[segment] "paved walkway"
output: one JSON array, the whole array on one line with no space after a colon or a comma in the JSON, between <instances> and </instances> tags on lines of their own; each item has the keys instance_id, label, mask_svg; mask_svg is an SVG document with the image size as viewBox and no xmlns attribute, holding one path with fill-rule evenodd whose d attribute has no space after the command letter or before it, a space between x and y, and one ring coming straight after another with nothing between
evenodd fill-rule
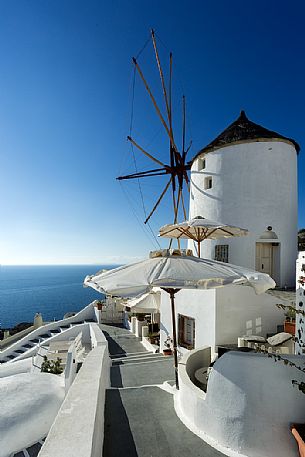
<instances>
[{"instance_id":1,"label":"paved walkway","mask_svg":"<svg viewBox=\"0 0 305 457\"><path fill-rule=\"evenodd\" d=\"M173 396L159 387L168 381L173 385L174 380L173 357L150 353L144 349L138 338L125 329L118 327L102 325L101 327L107 338L112 361L111 374L111 388L106 391L105 420L105 431L103 457L186 457L219 457L223 455L212 448L186 428L176 415L173 404Z\"/></svg>"}]
</instances>

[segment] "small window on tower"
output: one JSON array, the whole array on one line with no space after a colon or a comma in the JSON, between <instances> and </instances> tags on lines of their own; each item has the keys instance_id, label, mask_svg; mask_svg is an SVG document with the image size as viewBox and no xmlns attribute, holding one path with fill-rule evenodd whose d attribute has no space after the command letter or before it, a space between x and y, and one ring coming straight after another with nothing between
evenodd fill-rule
<instances>
[{"instance_id":1,"label":"small window on tower","mask_svg":"<svg viewBox=\"0 0 305 457\"><path fill-rule=\"evenodd\" d=\"M206 159L199 159L198 164L198 171L200 171L206 168Z\"/></svg>"},{"instance_id":2,"label":"small window on tower","mask_svg":"<svg viewBox=\"0 0 305 457\"><path fill-rule=\"evenodd\" d=\"M229 245L216 245L215 248L215 260L218 261L228 263L229 259Z\"/></svg>"},{"instance_id":3,"label":"small window on tower","mask_svg":"<svg viewBox=\"0 0 305 457\"><path fill-rule=\"evenodd\" d=\"M211 189L212 187L212 177L206 177L204 181L204 189Z\"/></svg>"}]
</instances>

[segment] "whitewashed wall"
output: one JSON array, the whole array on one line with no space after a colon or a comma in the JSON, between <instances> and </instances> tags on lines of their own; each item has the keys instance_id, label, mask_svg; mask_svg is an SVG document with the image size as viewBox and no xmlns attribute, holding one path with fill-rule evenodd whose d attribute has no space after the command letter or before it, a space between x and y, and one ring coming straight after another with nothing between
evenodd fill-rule
<instances>
[{"instance_id":1,"label":"whitewashed wall","mask_svg":"<svg viewBox=\"0 0 305 457\"><path fill-rule=\"evenodd\" d=\"M280 260L281 264L279 286L294 286L295 278L295 260L297 256L297 156L295 148L290 144L280 141L252 142L227 146L206 154L206 168L198 172L198 159L192 164L191 175L190 218L199 215L207 218L249 229L251 233L246 237L228 239L217 242L213 241L205 241L202 245L202 257L214 258L214 245L220 243L229 245L229 262L235 264L255 269L255 244L268 226L272 226L277 235L281 248ZM204 179L208 176L212 176L213 184L211 189L204 190ZM192 241L188 245L192 249Z\"/></svg>"},{"instance_id":2,"label":"whitewashed wall","mask_svg":"<svg viewBox=\"0 0 305 457\"><path fill-rule=\"evenodd\" d=\"M176 322L177 324L177 335L178 333L178 313L182 314L195 319L195 347L199 347L204 345L213 346L215 341L215 290L182 290L175 295ZM161 296L161 302L160 309L161 313L160 334L160 346L161 352L164 348L164 342L166 339L167 335L173 336L172 327L171 308L169 296L166 292L162 291ZM182 348L181 348L182 353L187 350Z\"/></svg>"},{"instance_id":3,"label":"whitewashed wall","mask_svg":"<svg viewBox=\"0 0 305 457\"><path fill-rule=\"evenodd\" d=\"M204 440L226 455L238 457L298 457L297 447L289 427L291 423L305 423L305 395L292 385L291 380L295 379L300 381L304 378L300 372L279 362L275 363L265 355L253 353L246 353L230 352L221 357L215 364L209 378L206 394L195 386L190 380L187 374L188 358L192 358L192 352L179 363L179 380L180 390L175 393L175 408L178 415L185 425ZM299 363L304 360L296 356L289 356L289 359Z\"/></svg>"},{"instance_id":4,"label":"whitewashed wall","mask_svg":"<svg viewBox=\"0 0 305 457\"><path fill-rule=\"evenodd\" d=\"M0 402L1 406L0 425L0 457L7 457L15 454L15 452L30 446L43 438L48 432L53 422L64 399L64 385L62 377L47 373L20 373L0 378Z\"/></svg>"},{"instance_id":5,"label":"whitewashed wall","mask_svg":"<svg viewBox=\"0 0 305 457\"><path fill-rule=\"evenodd\" d=\"M284 312L276 307L275 304L284 301L266 293L259 295L255 294L255 291L250 287L232 285L216 289L215 344L219 345L227 343L233 343L237 344L237 337L245 335L259 335L266 336L267 333L277 333L277 325L283 325L284 319Z\"/></svg>"},{"instance_id":6,"label":"whitewashed wall","mask_svg":"<svg viewBox=\"0 0 305 457\"><path fill-rule=\"evenodd\" d=\"M216 350L216 345L227 344L237 344L237 338L240 336L253 334L266 336L267 333L276 333L277 325L283 324L284 318L284 312L278 309L274 304L282 301L268 294L256 295L252 288L244 286L225 286L225 287L212 290L182 290L175 295L176 321L178 326L178 313L188 316L195 319L195 349L206 345L212 347L212 353ZM162 291L161 302L160 348L162 352L164 346L163 344L168 334L172 337L172 325L169 295ZM186 352L186 349L181 348L181 352Z\"/></svg>"},{"instance_id":7,"label":"whitewashed wall","mask_svg":"<svg viewBox=\"0 0 305 457\"><path fill-rule=\"evenodd\" d=\"M23 360L18 361L14 363L6 363L0 364L0 378L10 376L21 373L27 373L31 372L32 366L32 359L30 356L30 358Z\"/></svg>"}]
</instances>

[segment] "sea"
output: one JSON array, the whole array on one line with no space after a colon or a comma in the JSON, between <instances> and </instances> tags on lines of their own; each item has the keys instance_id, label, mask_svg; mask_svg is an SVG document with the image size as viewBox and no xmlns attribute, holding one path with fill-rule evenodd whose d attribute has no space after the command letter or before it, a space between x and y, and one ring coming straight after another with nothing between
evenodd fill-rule
<instances>
[{"instance_id":1,"label":"sea","mask_svg":"<svg viewBox=\"0 0 305 457\"><path fill-rule=\"evenodd\" d=\"M83 283L85 276L93 274L102 269L109 269L114 268L118 265L97 265L43 266L8 266L2 265L0 268L0 329L10 328L21 322L32 322L36 312L41 312L44 321L51 321L61 319L68 312L77 312L96 299L101 299L102 295L91 288L84 288Z\"/></svg>"}]
</instances>

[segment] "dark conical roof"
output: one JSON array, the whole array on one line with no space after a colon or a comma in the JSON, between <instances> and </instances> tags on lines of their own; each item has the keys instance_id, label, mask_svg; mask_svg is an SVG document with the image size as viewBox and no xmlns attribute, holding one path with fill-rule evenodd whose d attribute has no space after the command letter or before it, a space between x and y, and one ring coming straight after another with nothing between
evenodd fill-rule
<instances>
[{"instance_id":1,"label":"dark conical roof","mask_svg":"<svg viewBox=\"0 0 305 457\"><path fill-rule=\"evenodd\" d=\"M251 141L256 141L272 139L275 140L280 139L291 142L295 147L298 154L300 147L297 142L290 138L281 135L249 120L246 115L245 111L241 111L239 117L230 125L214 140L198 152L191 161L192 162L200 155L228 145L232 143L237 143Z\"/></svg>"}]
</instances>

